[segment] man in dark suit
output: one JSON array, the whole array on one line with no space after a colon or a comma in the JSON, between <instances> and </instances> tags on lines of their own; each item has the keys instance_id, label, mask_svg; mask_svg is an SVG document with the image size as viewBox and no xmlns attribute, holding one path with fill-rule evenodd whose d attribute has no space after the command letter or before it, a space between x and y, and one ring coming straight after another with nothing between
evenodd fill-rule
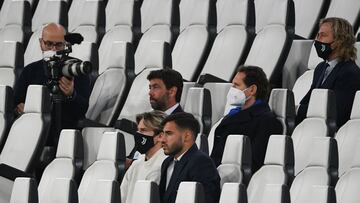
<instances>
[{"instance_id":1,"label":"man in dark suit","mask_svg":"<svg viewBox=\"0 0 360 203\"><path fill-rule=\"evenodd\" d=\"M297 124L301 122L306 116L311 93L314 88L330 89L335 92L336 100L337 126L340 127L349 120L354 97L357 90L360 90L360 69L354 62L356 58L355 38L351 24L344 19L338 18L328 18L320 20L320 28L315 41L314 45L316 49L318 56L324 59L315 69L312 84L310 89L300 103L296 119Z\"/></svg>"},{"instance_id":2,"label":"man in dark suit","mask_svg":"<svg viewBox=\"0 0 360 203\"><path fill-rule=\"evenodd\" d=\"M221 164L222 157L226 141L229 134L238 134L248 136L250 139L252 150L252 169L254 172L260 168L263 164L268 141L271 134L282 134L283 128L280 122L271 111L266 101L268 93L269 86L267 78L265 74L261 68L254 66L240 66L232 82L233 85L230 89L227 96L227 106L231 107L230 112L222 120L215 130L214 144L211 156L217 166Z\"/></svg>"},{"instance_id":3,"label":"man in dark suit","mask_svg":"<svg viewBox=\"0 0 360 203\"><path fill-rule=\"evenodd\" d=\"M154 110L159 110L164 112L169 115L175 113L184 112L179 103L181 98L183 86L183 79L180 73L174 70L167 68L159 70L151 71L147 78L150 82L149 87L149 97L151 105Z\"/></svg>"},{"instance_id":4,"label":"man in dark suit","mask_svg":"<svg viewBox=\"0 0 360 203\"><path fill-rule=\"evenodd\" d=\"M186 113L179 113L170 115L163 120L163 134L160 139L165 154L170 156L163 162L161 169L161 178L159 188L161 199L163 203L174 203L176 199L178 188L182 181L195 181L201 183L204 189L205 195L205 202L210 203L214 203L219 201L220 193L220 178L216 168L213 162L209 156L198 149L195 143L196 137L200 129L199 124L192 114Z\"/></svg>"}]
</instances>

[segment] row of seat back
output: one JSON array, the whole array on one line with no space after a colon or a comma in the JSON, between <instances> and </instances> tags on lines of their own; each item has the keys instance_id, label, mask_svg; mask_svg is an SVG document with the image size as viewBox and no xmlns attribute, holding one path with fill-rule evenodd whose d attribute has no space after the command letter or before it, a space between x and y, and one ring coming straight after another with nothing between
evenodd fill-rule
<instances>
[{"instance_id":1,"label":"row of seat back","mask_svg":"<svg viewBox=\"0 0 360 203\"><path fill-rule=\"evenodd\" d=\"M32 21L31 25L32 29L32 32L35 32L40 29L45 25L49 23L58 23L64 26L65 27L67 27L68 23L68 17L67 13L68 9L68 5L66 1L62 0L39 0L39 2L34 13L32 17Z\"/></svg>"},{"instance_id":2,"label":"row of seat back","mask_svg":"<svg viewBox=\"0 0 360 203\"><path fill-rule=\"evenodd\" d=\"M46 86L31 85L28 87L27 96L25 102L24 112L12 125L4 146L0 155L0 170L1 174L0 181L1 186L0 189L0 202L9 202L11 193L11 189L16 176L20 175L24 175L24 173L32 173L38 161L46 141L50 126L51 117L50 112L51 105L50 100L50 95Z\"/></svg>"},{"instance_id":3,"label":"row of seat back","mask_svg":"<svg viewBox=\"0 0 360 203\"><path fill-rule=\"evenodd\" d=\"M0 85L0 151L2 150L12 123L14 118L13 111L13 93L12 89L8 86Z\"/></svg>"},{"instance_id":4,"label":"row of seat back","mask_svg":"<svg viewBox=\"0 0 360 203\"><path fill-rule=\"evenodd\" d=\"M7 41L5 42L0 42L0 50L4 50L0 56L0 83L1 85L5 85L10 87L14 87L15 83L15 82L19 77L22 70L23 64L23 50L20 43L18 42L13 42Z\"/></svg>"},{"instance_id":5,"label":"row of seat back","mask_svg":"<svg viewBox=\"0 0 360 203\"><path fill-rule=\"evenodd\" d=\"M227 81L231 80L238 65L244 63L246 57L254 37L255 15L255 8L253 0L230 1L228 0L218 0L216 4L217 14L217 35L207 59L201 72L201 75L210 74ZM219 67L223 67L220 70Z\"/></svg>"}]
</instances>

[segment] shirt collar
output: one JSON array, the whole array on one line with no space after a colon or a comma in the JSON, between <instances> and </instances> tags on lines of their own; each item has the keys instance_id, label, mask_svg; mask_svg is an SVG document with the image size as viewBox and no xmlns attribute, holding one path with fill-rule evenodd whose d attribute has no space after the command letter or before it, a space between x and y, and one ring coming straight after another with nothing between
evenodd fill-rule
<instances>
[{"instance_id":1,"label":"shirt collar","mask_svg":"<svg viewBox=\"0 0 360 203\"><path fill-rule=\"evenodd\" d=\"M334 67L338 64L339 60L340 59L336 58L330 61L327 61L325 62L329 64L328 70L329 68L330 72L333 68L334 70Z\"/></svg>"},{"instance_id":2,"label":"shirt collar","mask_svg":"<svg viewBox=\"0 0 360 203\"><path fill-rule=\"evenodd\" d=\"M177 103L171 107L164 112L165 114L170 115L179 105L179 103Z\"/></svg>"}]
</instances>

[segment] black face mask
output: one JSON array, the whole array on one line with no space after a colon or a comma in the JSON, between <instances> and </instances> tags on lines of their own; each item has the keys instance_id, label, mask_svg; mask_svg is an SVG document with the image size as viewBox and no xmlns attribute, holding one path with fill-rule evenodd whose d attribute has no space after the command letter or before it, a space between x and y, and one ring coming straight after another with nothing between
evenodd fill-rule
<instances>
[{"instance_id":1,"label":"black face mask","mask_svg":"<svg viewBox=\"0 0 360 203\"><path fill-rule=\"evenodd\" d=\"M325 43L315 40L314 45L316 49L316 51L319 57L325 60L327 60L329 57L333 50L332 51L331 44L333 43Z\"/></svg>"},{"instance_id":2,"label":"black face mask","mask_svg":"<svg viewBox=\"0 0 360 203\"><path fill-rule=\"evenodd\" d=\"M138 132L137 131L134 135L136 150L142 154L144 154L155 145L154 143L153 136L149 136L142 134Z\"/></svg>"}]
</instances>

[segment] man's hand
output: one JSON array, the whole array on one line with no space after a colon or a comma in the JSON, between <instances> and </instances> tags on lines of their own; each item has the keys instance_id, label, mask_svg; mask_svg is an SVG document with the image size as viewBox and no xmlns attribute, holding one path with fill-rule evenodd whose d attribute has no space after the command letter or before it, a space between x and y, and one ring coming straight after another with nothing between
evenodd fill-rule
<instances>
[{"instance_id":1,"label":"man's hand","mask_svg":"<svg viewBox=\"0 0 360 203\"><path fill-rule=\"evenodd\" d=\"M69 78L63 76L63 78L62 76L59 82L59 86L61 90L64 94L66 96L72 96L74 91L74 80L73 78L69 79Z\"/></svg>"},{"instance_id":2,"label":"man's hand","mask_svg":"<svg viewBox=\"0 0 360 203\"><path fill-rule=\"evenodd\" d=\"M16 108L15 111L16 109L16 113L20 115L24 113L24 103L19 103Z\"/></svg>"}]
</instances>

